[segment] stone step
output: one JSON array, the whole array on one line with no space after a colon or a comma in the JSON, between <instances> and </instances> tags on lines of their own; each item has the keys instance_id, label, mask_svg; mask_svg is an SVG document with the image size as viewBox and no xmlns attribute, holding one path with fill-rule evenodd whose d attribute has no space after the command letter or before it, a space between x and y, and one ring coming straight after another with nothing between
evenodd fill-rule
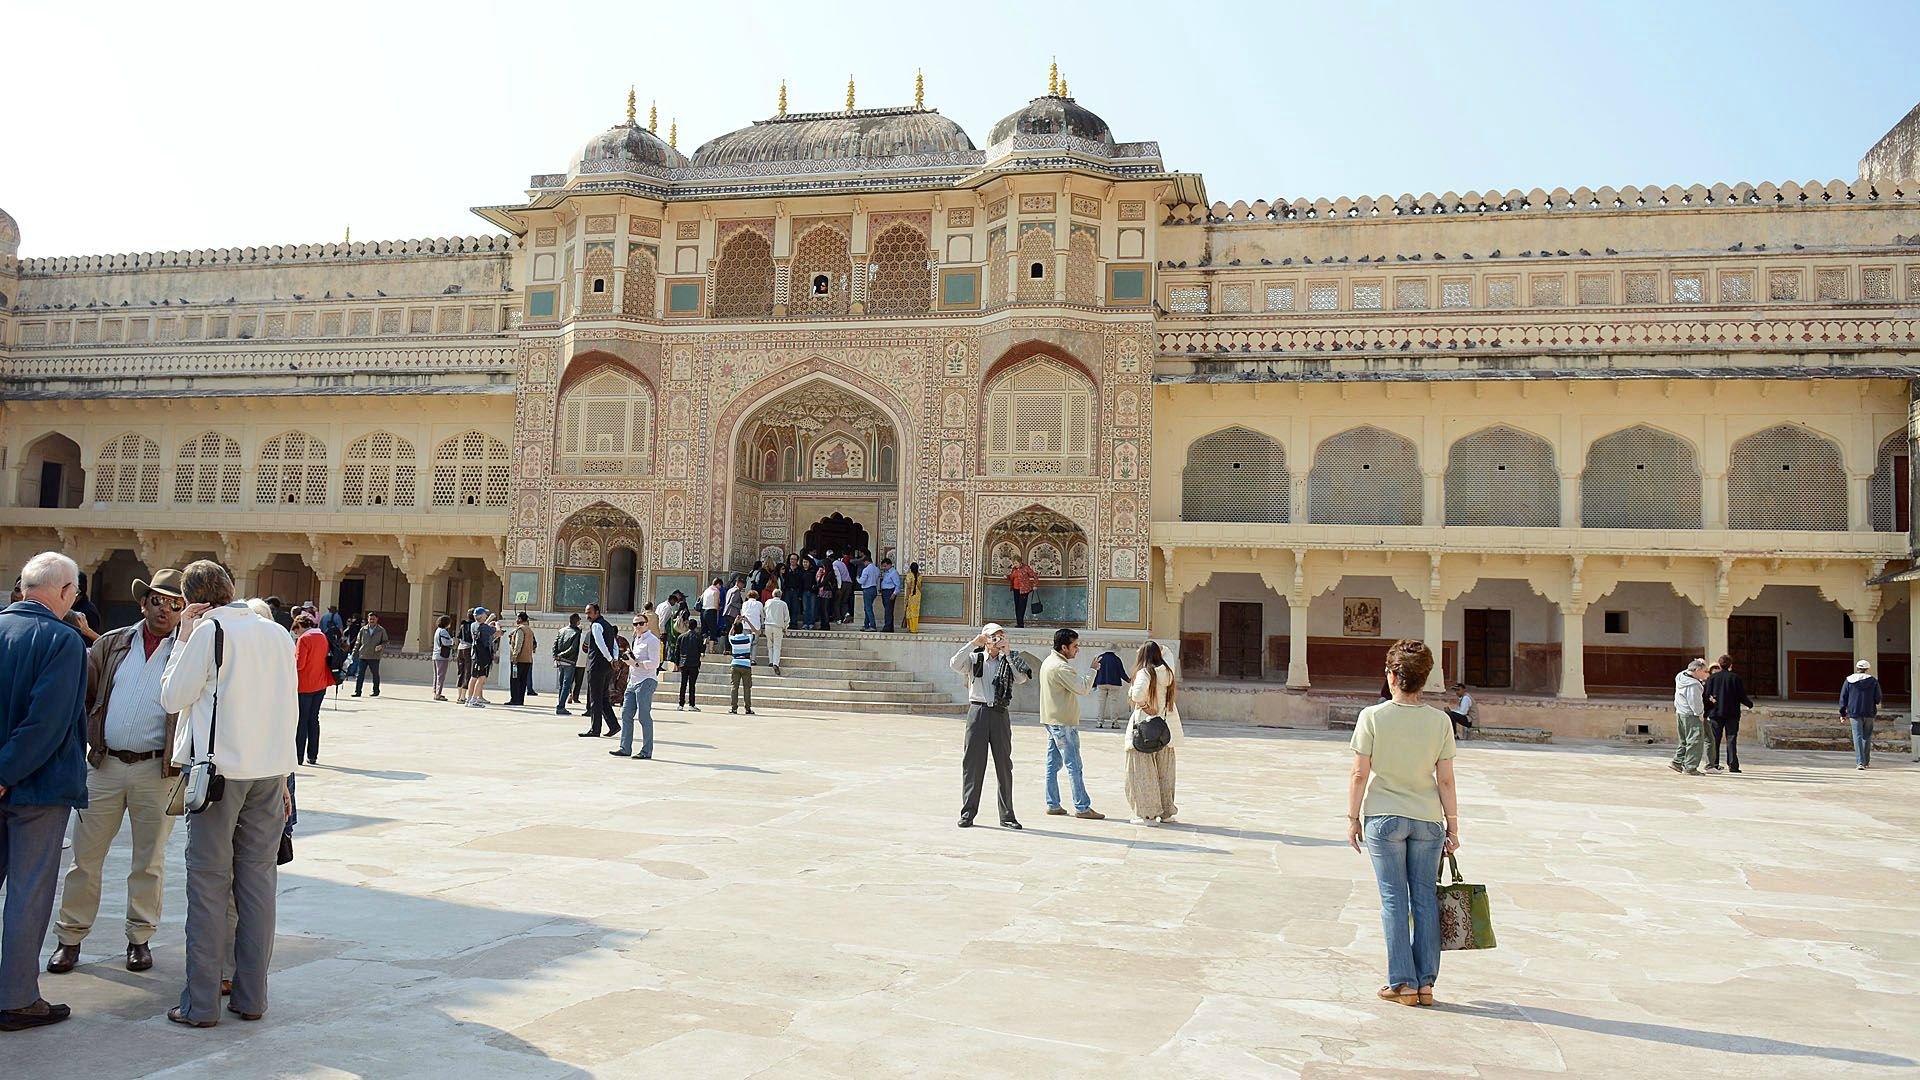
<instances>
[{"instance_id":1,"label":"stone step","mask_svg":"<svg viewBox=\"0 0 1920 1080\"><path fill-rule=\"evenodd\" d=\"M903 675L897 678L881 678L879 672L872 672L868 678L848 678L826 677L805 673L789 665L783 665L783 674L774 676L769 669L756 668L756 683L796 690L849 690L870 693L888 694L897 691L916 693L938 693L941 688Z\"/></svg>"},{"instance_id":2,"label":"stone step","mask_svg":"<svg viewBox=\"0 0 1920 1080\"><path fill-rule=\"evenodd\" d=\"M790 687L783 680L769 676L765 681L756 676L755 689L757 698L763 687L770 694L804 702L821 709L835 709L847 704L875 699L933 705L953 702L952 695L940 692L904 690L892 688L874 691L843 689L813 689ZM723 681L715 684L717 692L726 693L729 684Z\"/></svg>"},{"instance_id":3,"label":"stone step","mask_svg":"<svg viewBox=\"0 0 1920 1080\"><path fill-rule=\"evenodd\" d=\"M1849 729L1827 724L1794 724L1790 725L1771 725L1763 730L1763 744L1770 749L1840 751L1851 752L1853 746ZM1912 741L1904 729L1896 732L1877 724L1873 740L1874 750L1890 753L1907 753Z\"/></svg>"},{"instance_id":4,"label":"stone step","mask_svg":"<svg viewBox=\"0 0 1920 1080\"><path fill-rule=\"evenodd\" d=\"M1474 741L1486 741L1543 744L1552 742L1552 732L1545 729L1525 727L1494 727L1482 725L1472 729L1470 737Z\"/></svg>"},{"instance_id":5,"label":"stone step","mask_svg":"<svg viewBox=\"0 0 1920 1080\"><path fill-rule=\"evenodd\" d=\"M791 658L783 656L782 668L808 676L835 678L864 678L887 677L916 678L911 674L874 661L828 660L809 658ZM767 666L762 662L757 662L756 667Z\"/></svg>"},{"instance_id":6,"label":"stone step","mask_svg":"<svg viewBox=\"0 0 1920 1080\"><path fill-rule=\"evenodd\" d=\"M904 701L875 695L856 701L826 703L806 697L762 693L757 686L754 698L756 713L762 710L776 710L815 713L883 713L960 715L965 706L952 703L950 699L944 702ZM726 694L722 692L716 695L702 694L702 711L725 710Z\"/></svg>"}]
</instances>

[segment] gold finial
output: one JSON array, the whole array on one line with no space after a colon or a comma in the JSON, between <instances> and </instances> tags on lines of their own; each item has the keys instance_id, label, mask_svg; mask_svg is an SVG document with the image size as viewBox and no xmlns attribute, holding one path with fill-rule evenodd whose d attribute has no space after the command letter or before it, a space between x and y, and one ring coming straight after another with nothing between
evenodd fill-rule
<instances>
[{"instance_id":1,"label":"gold finial","mask_svg":"<svg viewBox=\"0 0 1920 1080\"><path fill-rule=\"evenodd\" d=\"M345 231L345 243L351 243L351 225L347 224Z\"/></svg>"},{"instance_id":2,"label":"gold finial","mask_svg":"<svg viewBox=\"0 0 1920 1080\"><path fill-rule=\"evenodd\" d=\"M1059 95L1064 99L1071 100L1071 96L1066 79L1062 78L1060 82Z\"/></svg>"},{"instance_id":3,"label":"gold finial","mask_svg":"<svg viewBox=\"0 0 1920 1080\"><path fill-rule=\"evenodd\" d=\"M924 108L924 79L923 72L917 69L916 72L914 105L916 109L920 109Z\"/></svg>"},{"instance_id":4,"label":"gold finial","mask_svg":"<svg viewBox=\"0 0 1920 1080\"><path fill-rule=\"evenodd\" d=\"M1060 92L1060 83L1057 59L1051 64L1049 77L1048 92L1050 96L1058 96Z\"/></svg>"},{"instance_id":5,"label":"gold finial","mask_svg":"<svg viewBox=\"0 0 1920 1080\"><path fill-rule=\"evenodd\" d=\"M627 99L626 118L626 122L628 126L635 126L636 122L636 96L634 87L630 86L629 94Z\"/></svg>"},{"instance_id":6,"label":"gold finial","mask_svg":"<svg viewBox=\"0 0 1920 1080\"><path fill-rule=\"evenodd\" d=\"M778 115L784 116L787 112L788 108L787 99L787 85L784 79L780 83L777 109Z\"/></svg>"},{"instance_id":7,"label":"gold finial","mask_svg":"<svg viewBox=\"0 0 1920 1080\"><path fill-rule=\"evenodd\" d=\"M648 129L651 132L657 133L657 100L650 103L650 109Z\"/></svg>"},{"instance_id":8,"label":"gold finial","mask_svg":"<svg viewBox=\"0 0 1920 1080\"><path fill-rule=\"evenodd\" d=\"M677 149L677 117L670 122L670 130L668 140L670 147Z\"/></svg>"},{"instance_id":9,"label":"gold finial","mask_svg":"<svg viewBox=\"0 0 1920 1080\"><path fill-rule=\"evenodd\" d=\"M855 109L855 85L853 76L850 75L847 88L846 105L846 110L850 112Z\"/></svg>"}]
</instances>

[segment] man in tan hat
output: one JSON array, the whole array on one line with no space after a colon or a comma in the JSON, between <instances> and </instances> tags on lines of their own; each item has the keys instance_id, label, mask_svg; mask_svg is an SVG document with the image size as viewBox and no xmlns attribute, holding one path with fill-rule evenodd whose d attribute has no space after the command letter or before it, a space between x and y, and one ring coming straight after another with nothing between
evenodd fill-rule
<instances>
[{"instance_id":1,"label":"man in tan hat","mask_svg":"<svg viewBox=\"0 0 1920 1080\"><path fill-rule=\"evenodd\" d=\"M180 571L163 568L151 582L135 579L132 591L143 621L100 636L88 652L88 807L79 811L56 929L59 944L46 966L51 974L67 973L78 964L80 945L92 927L101 899L103 864L124 816L132 819L132 850L125 924L127 970L141 972L153 966L149 943L161 915L166 846L175 820L165 813L175 770L165 758L174 738L176 719L160 706L161 679L175 643L173 635L185 605Z\"/></svg>"}]
</instances>

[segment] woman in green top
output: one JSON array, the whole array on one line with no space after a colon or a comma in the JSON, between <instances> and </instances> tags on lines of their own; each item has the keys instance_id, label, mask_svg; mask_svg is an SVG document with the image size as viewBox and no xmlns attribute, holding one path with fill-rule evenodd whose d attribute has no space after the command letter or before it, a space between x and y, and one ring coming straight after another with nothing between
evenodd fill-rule
<instances>
[{"instance_id":1,"label":"woman in green top","mask_svg":"<svg viewBox=\"0 0 1920 1080\"><path fill-rule=\"evenodd\" d=\"M1348 840L1358 852L1364 839L1377 878L1388 954L1388 982L1376 995L1403 1005L1432 1005L1440 957L1439 924L1436 885L1442 853L1457 850L1459 838L1454 769L1454 736L1450 718L1440 710L1421 703L1419 694L1433 667L1434 655L1422 641L1400 640L1389 649L1385 668L1393 696L1360 712L1351 745L1355 755L1350 779Z\"/></svg>"}]
</instances>

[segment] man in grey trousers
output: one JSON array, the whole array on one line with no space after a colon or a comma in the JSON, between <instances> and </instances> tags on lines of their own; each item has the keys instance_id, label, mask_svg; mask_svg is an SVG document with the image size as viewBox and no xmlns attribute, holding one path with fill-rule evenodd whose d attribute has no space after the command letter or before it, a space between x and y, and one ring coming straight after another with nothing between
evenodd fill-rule
<instances>
[{"instance_id":1,"label":"man in grey trousers","mask_svg":"<svg viewBox=\"0 0 1920 1080\"><path fill-rule=\"evenodd\" d=\"M223 962L231 943L233 992L227 1010L245 1020L260 1020L267 1006L267 973L275 934L278 846L290 805L287 781L296 764L293 741L298 716L293 640L275 623L234 602L234 584L220 565L203 559L185 568L182 588L188 602L161 685L162 707L181 716L171 760L182 768L211 757L224 781L223 797L188 819L187 868L186 985L167 1019L193 1027L210 1027L218 1022ZM230 899L237 919L227 922Z\"/></svg>"},{"instance_id":2,"label":"man in grey trousers","mask_svg":"<svg viewBox=\"0 0 1920 1080\"><path fill-rule=\"evenodd\" d=\"M1002 626L990 622L951 658L950 668L967 679L969 690L969 708L963 743L963 805L957 826L971 828L979 807L989 750L993 756L998 784L1000 825L1015 830L1023 828L1014 815L1009 707L1013 687L1032 678L1031 667L1010 649Z\"/></svg>"}]
</instances>

